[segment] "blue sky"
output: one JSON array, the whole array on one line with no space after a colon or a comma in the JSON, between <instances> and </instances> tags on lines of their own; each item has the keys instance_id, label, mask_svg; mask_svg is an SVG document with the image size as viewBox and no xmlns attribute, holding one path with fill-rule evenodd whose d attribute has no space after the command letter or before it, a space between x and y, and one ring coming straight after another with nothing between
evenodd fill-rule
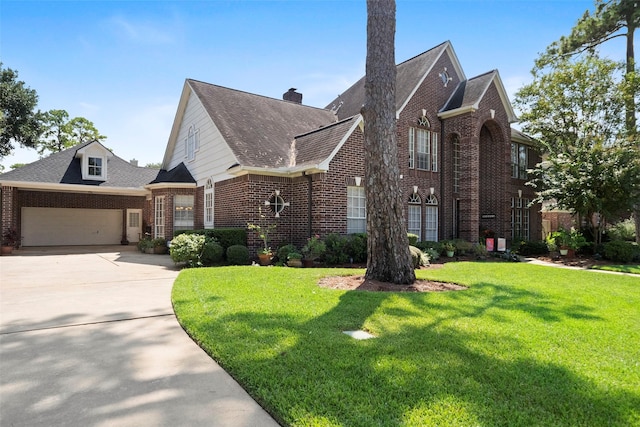
<instances>
[{"instance_id":1,"label":"blue sky","mask_svg":"<svg viewBox=\"0 0 640 427\"><path fill-rule=\"evenodd\" d=\"M61 1L1 0L0 5L0 59L5 67L18 70L19 78L39 94L39 110L64 109L73 117L87 117L107 138L105 144L124 160L138 159L141 165L161 161L185 78L190 78L279 99L289 87L295 87L304 95L303 104L323 107L363 75L366 55L366 4L364 0L352 1L262 1L152 1ZM447 40L451 41L468 78L497 68L510 95L531 79L529 72L538 53L569 30L586 9L593 9L593 1L573 0L397 0L396 62L404 61ZM35 150L18 149L0 162L7 167L14 163L26 163L39 159ZM623 46L621 41L607 45L605 54L614 59L622 58Z\"/></svg>"}]
</instances>

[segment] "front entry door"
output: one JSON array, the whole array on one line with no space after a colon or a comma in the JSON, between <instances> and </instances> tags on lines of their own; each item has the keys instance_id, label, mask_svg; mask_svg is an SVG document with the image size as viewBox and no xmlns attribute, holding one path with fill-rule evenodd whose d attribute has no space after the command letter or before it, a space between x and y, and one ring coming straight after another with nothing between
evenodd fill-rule
<instances>
[{"instance_id":1,"label":"front entry door","mask_svg":"<svg viewBox=\"0 0 640 427\"><path fill-rule=\"evenodd\" d=\"M140 239L142 231L142 209L127 209L127 240L132 243L137 243Z\"/></svg>"}]
</instances>

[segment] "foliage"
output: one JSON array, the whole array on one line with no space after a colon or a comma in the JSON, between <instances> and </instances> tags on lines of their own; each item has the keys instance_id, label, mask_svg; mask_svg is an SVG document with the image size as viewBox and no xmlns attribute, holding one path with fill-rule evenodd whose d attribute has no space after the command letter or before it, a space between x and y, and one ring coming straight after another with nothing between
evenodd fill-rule
<instances>
[{"instance_id":1,"label":"foliage","mask_svg":"<svg viewBox=\"0 0 640 427\"><path fill-rule=\"evenodd\" d=\"M227 262L232 265L245 265L249 264L250 260L249 251L247 247L242 245L233 245L227 248L226 253Z\"/></svg>"},{"instance_id":2,"label":"foliage","mask_svg":"<svg viewBox=\"0 0 640 427\"><path fill-rule=\"evenodd\" d=\"M326 251L326 244L322 241L318 235L314 235L307 239L307 242L302 249L302 253L305 259L311 260L315 260L321 257Z\"/></svg>"},{"instance_id":3,"label":"foliage","mask_svg":"<svg viewBox=\"0 0 640 427\"><path fill-rule=\"evenodd\" d=\"M558 231L552 232L550 237L554 242L556 246L562 249L567 248L577 250L587 245L588 243L582 233L572 227L570 230L568 230L561 228Z\"/></svg>"},{"instance_id":4,"label":"foliage","mask_svg":"<svg viewBox=\"0 0 640 427\"><path fill-rule=\"evenodd\" d=\"M512 245L511 249L518 254L523 256L540 255L544 255L548 254L550 250L546 241L538 240L524 240L526 241L521 241L516 245Z\"/></svg>"},{"instance_id":5,"label":"foliage","mask_svg":"<svg viewBox=\"0 0 640 427\"><path fill-rule=\"evenodd\" d=\"M202 248L200 258L200 263L205 266L208 266L220 264L223 260L224 256L224 248L214 239L205 235L205 241Z\"/></svg>"},{"instance_id":6,"label":"foliage","mask_svg":"<svg viewBox=\"0 0 640 427\"><path fill-rule=\"evenodd\" d=\"M166 246L166 242L167 243L165 239L161 237L160 237L153 239L151 242L153 247L162 247Z\"/></svg>"},{"instance_id":7,"label":"foliage","mask_svg":"<svg viewBox=\"0 0 640 427\"><path fill-rule=\"evenodd\" d=\"M26 165L26 163L15 163L9 166L11 170L17 169Z\"/></svg>"},{"instance_id":8,"label":"foliage","mask_svg":"<svg viewBox=\"0 0 640 427\"><path fill-rule=\"evenodd\" d=\"M160 169L162 165L162 162L151 162L153 163L148 163L143 167L147 168L156 169Z\"/></svg>"},{"instance_id":9,"label":"foliage","mask_svg":"<svg viewBox=\"0 0 640 427\"><path fill-rule=\"evenodd\" d=\"M411 233L407 233L407 237L411 246L415 246L418 241L419 236L415 234Z\"/></svg>"},{"instance_id":10,"label":"foliage","mask_svg":"<svg viewBox=\"0 0 640 427\"><path fill-rule=\"evenodd\" d=\"M488 252L485 244L481 243L477 243L473 245L473 249L472 250L475 256L481 258L488 256Z\"/></svg>"},{"instance_id":11,"label":"foliage","mask_svg":"<svg viewBox=\"0 0 640 427\"><path fill-rule=\"evenodd\" d=\"M186 230L176 230L173 235L175 236L186 233L189 234L201 234L214 239L222 246L224 250L233 245L238 245L247 246L247 231L243 228L216 228L212 229Z\"/></svg>"},{"instance_id":12,"label":"foliage","mask_svg":"<svg viewBox=\"0 0 640 427\"><path fill-rule=\"evenodd\" d=\"M628 220L621 221L611 226L607 230L607 234L611 240L619 240L634 241L636 238L635 229L635 225L633 219L626 219Z\"/></svg>"},{"instance_id":13,"label":"foliage","mask_svg":"<svg viewBox=\"0 0 640 427\"><path fill-rule=\"evenodd\" d=\"M36 91L26 86L24 81L18 81L18 72L9 68L3 68L0 61L0 158L9 155L14 148L13 143L17 142L20 146L35 148L42 131L41 122L41 112L36 110L38 99Z\"/></svg>"},{"instance_id":14,"label":"foliage","mask_svg":"<svg viewBox=\"0 0 640 427\"><path fill-rule=\"evenodd\" d=\"M457 251L462 254L468 253L472 252L473 248L473 243L467 241L463 239L455 239L453 242L455 246Z\"/></svg>"},{"instance_id":15,"label":"foliage","mask_svg":"<svg viewBox=\"0 0 640 427\"><path fill-rule=\"evenodd\" d=\"M423 252L428 252L429 248L433 250L439 254L443 252L442 243L443 242L427 241L423 241L416 243L416 247L420 248Z\"/></svg>"},{"instance_id":16,"label":"foliage","mask_svg":"<svg viewBox=\"0 0 640 427\"><path fill-rule=\"evenodd\" d=\"M254 231L263 242L263 248L258 252L264 254L271 254L271 249L268 244L268 237L270 233L276 229L276 224L268 224L266 217L262 212L262 208L259 208L259 221L257 224L251 223L247 223L247 229Z\"/></svg>"},{"instance_id":17,"label":"foliage","mask_svg":"<svg viewBox=\"0 0 640 427\"><path fill-rule=\"evenodd\" d=\"M148 248L153 248L153 246L152 239L148 236L144 236L143 238L138 241L137 246L138 250L142 251L140 252L146 252L144 251Z\"/></svg>"},{"instance_id":18,"label":"foliage","mask_svg":"<svg viewBox=\"0 0 640 427\"><path fill-rule=\"evenodd\" d=\"M288 257L290 253L298 252L298 250L296 246L292 244L287 244L278 248L277 252L276 252L278 260L280 263L284 263L289 259Z\"/></svg>"},{"instance_id":19,"label":"foliage","mask_svg":"<svg viewBox=\"0 0 640 427\"><path fill-rule=\"evenodd\" d=\"M298 260L302 259L303 255L300 253L295 251L288 253L287 258L288 260L292 260L296 259Z\"/></svg>"},{"instance_id":20,"label":"foliage","mask_svg":"<svg viewBox=\"0 0 640 427\"><path fill-rule=\"evenodd\" d=\"M20 237L15 227L8 227L5 231L2 236L2 245L4 246L8 246L17 247L20 239Z\"/></svg>"},{"instance_id":21,"label":"foliage","mask_svg":"<svg viewBox=\"0 0 640 427\"><path fill-rule=\"evenodd\" d=\"M346 237L336 233L331 233L325 237L325 241L326 251L324 255L325 262L330 265L338 265L346 263L349 261L349 257L346 251L347 243L348 241Z\"/></svg>"},{"instance_id":22,"label":"foliage","mask_svg":"<svg viewBox=\"0 0 640 427\"><path fill-rule=\"evenodd\" d=\"M189 267L194 267L200 265L201 261L200 258L202 252L202 248L205 242L205 236L198 234L181 234L172 239L170 250L170 254L173 261L177 263L184 262Z\"/></svg>"},{"instance_id":23,"label":"foliage","mask_svg":"<svg viewBox=\"0 0 640 427\"><path fill-rule=\"evenodd\" d=\"M640 298L639 278L532 265L491 262L458 262L445 264L442 268L416 270L417 278L468 285L467 291L431 293L343 291L318 287L318 279L325 276L364 274L364 270L229 267L181 271L171 294L177 318L188 334L247 390L283 426L312 426L637 426L640 403L640 371L637 366L640 338L636 322ZM341 331L360 329L368 331L378 338L362 341L354 340Z\"/></svg>"},{"instance_id":24,"label":"foliage","mask_svg":"<svg viewBox=\"0 0 640 427\"><path fill-rule=\"evenodd\" d=\"M604 244L604 257L614 262L628 263L636 259L640 260L640 247L636 244L631 242L616 240Z\"/></svg>"},{"instance_id":25,"label":"foliage","mask_svg":"<svg viewBox=\"0 0 640 427\"><path fill-rule=\"evenodd\" d=\"M84 142L95 141L102 141L107 138L100 134L92 122L83 117L77 117L70 120L68 112L64 110L54 109L44 113L42 118L43 128L43 133L38 143L38 152L41 156L48 152L54 153Z\"/></svg>"},{"instance_id":26,"label":"foliage","mask_svg":"<svg viewBox=\"0 0 640 427\"><path fill-rule=\"evenodd\" d=\"M356 233L354 234L348 235L345 250L349 259L353 263L367 263L367 233Z\"/></svg>"},{"instance_id":27,"label":"foliage","mask_svg":"<svg viewBox=\"0 0 640 427\"><path fill-rule=\"evenodd\" d=\"M456 250L456 244L452 241L443 241L441 246L444 252L451 252Z\"/></svg>"},{"instance_id":28,"label":"foliage","mask_svg":"<svg viewBox=\"0 0 640 427\"><path fill-rule=\"evenodd\" d=\"M411 255L413 267L416 269L421 267L430 265L430 260L428 255L423 252L418 248L414 246L409 247Z\"/></svg>"}]
</instances>

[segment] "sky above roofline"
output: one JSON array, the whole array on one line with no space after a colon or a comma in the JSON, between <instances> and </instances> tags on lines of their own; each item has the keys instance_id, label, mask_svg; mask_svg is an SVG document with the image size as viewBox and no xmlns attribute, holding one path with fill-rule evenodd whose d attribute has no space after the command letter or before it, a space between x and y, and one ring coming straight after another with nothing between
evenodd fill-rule
<instances>
[{"instance_id":1,"label":"sky above roofline","mask_svg":"<svg viewBox=\"0 0 640 427\"><path fill-rule=\"evenodd\" d=\"M184 81L189 78L279 99L292 86L303 94L303 104L323 107L363 76L366 56L366 1L307 0L303 1L154 1L100 0L64 1L1 0L0 5L0 50L3 66L17 70L21 80L38 93L40 110L66 109L72 117L81 116L91 120L107 139L104 144L124 159L136 159L143 165L162 161ZM396 63L404 61L450 39L468 79L497 68L511 101L516 90L530 80L530 70L537 55L551 42L566 34L585 10L593 8L593 1L575 0L397 0ZM39 159L35 150L18 149L0 162L7 168L14 163L27 163ZM621 59L624 52L623 41L607 44L603 54L614 59Z\"/></svg>"}]
</instances>

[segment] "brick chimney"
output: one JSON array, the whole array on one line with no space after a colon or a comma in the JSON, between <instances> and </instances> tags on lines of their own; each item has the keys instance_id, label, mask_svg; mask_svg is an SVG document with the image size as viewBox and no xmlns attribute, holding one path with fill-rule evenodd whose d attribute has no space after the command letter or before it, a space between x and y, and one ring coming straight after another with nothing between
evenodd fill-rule
<instances>
[{"instance_id":1,"label":"brick chimney","mask_svg":"<svg viewBox=\"0 0 640 427\"><path fill-rule=\"evenodd\" d=\"M302 96L304 96L300 93L296 92L297 88L290 88L287 92L283 94L283 100L293 102L300 104L302 103Z\"/></svg>"}]
</instances>

